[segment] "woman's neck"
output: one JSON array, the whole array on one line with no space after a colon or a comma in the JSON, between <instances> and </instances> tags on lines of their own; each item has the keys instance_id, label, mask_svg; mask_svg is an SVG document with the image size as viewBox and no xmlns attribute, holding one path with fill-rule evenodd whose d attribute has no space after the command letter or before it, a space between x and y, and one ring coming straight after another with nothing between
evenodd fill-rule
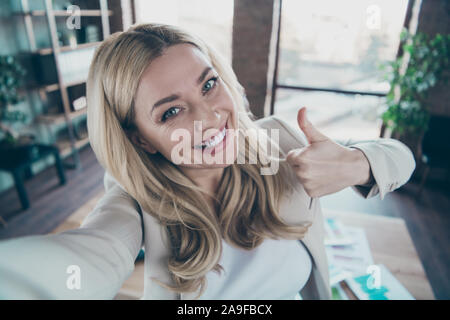
<instances>
[{"instance_id":1,"label":"woman's neck","mask_svg":"<svg viewBox=\"0 0 450 320\"><path fill-rule=\"evenodd\" d=\"M187 176L193 180L196 185L205 191L216 195L218 190L221 179L224 172L224 168L205 169L189 168L182 168L182 170ZM216 206L213 198L207 196L208 203L212 205L214 209Z\"/></svg>"}]
</instances>

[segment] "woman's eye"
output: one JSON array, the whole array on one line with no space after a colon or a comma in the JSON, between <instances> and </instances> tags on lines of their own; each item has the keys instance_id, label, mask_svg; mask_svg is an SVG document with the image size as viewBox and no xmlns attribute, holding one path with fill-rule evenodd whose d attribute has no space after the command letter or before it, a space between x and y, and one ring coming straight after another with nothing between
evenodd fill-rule
<instances>
[{"instance_id":1,"label":"woman's eye","mask_svg":"<svg viewBox=\"0 0 450 320\"><path fill-rule=\"evenodd\" d=\"M207 81L203 87L203 92L206 93L207 93L216 87L217 83L218 77L213 77ZM180 110L180 108L176 107L170 107L162 116L161 121L164 122L169 118L177 114Z\"/></svg>"},{"instance_id":2,"label":"woman's eye","mask_svg":"<svg viewBox=\"0 0 450 320\"><path fill-rule=\"evenodd\" d=\"M178 113L180 108L176 107L170 107L162 116L161 121L165 121L169 118L177 114Z\"/></svg>"},{"instance_id":3,"label":"woman's eye","mask_svg":"<svg viewBox=\"0 0 450 320\"><path fill-rule=\"evenodd\" d=\"M215 87L217 81L217 77L212 77L214 78L209 79L205 84L203 88L205 90L202 90L207 92L209 91Z\"/></svg>"}]
</instances>

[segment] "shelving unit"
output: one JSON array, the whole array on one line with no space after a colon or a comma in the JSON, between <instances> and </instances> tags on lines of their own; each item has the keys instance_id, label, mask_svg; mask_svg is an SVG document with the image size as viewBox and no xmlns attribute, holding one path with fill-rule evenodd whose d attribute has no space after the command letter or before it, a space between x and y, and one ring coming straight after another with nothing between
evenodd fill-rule
<instances>
[{"instance_id":1,"label":"shelving unit","mask_svg":"<svg viewBox=\"0 0 450 320\"><path fill-rule=\"evenodd\" d=\"M80 117L86 116L86 107L76 111L73 105L73 101L86 95L87 68L91 62L84 58L91 54L90 49L94 50L110 33L110 18L113 14L113 10L108 10L108 0L82 0L72 1L42 0L45 8L39 9L31 9L29 0L20 0L21 11L14 14L23 18L28 43L34 66L40 66L36 72L39 78L29 89L38 91L41 100L46 109L44 113L36 117L35 121L46 126L60 152L63 159L72 157L72 162L65 161L65 166L72 168L81 168L78 151L89 143L88 137L77 139L75 132L76 119L80 124ZM36 39L35 19L40 19L41 27L44 23L41 19L45 19L50 44L44 48ZM66 22L67 18L73 18L74 14L80 18L80 28L73 30L67 27ZM92 42L80 42L78 38L82 30L87 34L88 26L95 31L93 36L84 36ZM62 5L77 5L81 10L72 12L55 8L55 3ZM84 53L83 58L71 63L68 54L80 54ZM80 70L78 76L68 79L67 69ZM58 139L54 132L55 127L64 128L59 130L66 136L62 139ZM63 43L65 31L69 36L70 43ZM75 63L80 67L74 68Z\"/></svg>"},{"instance_id":2,"label":"shelving unit","mask_svg":"<svg viewBox=\"0 0 450 320\"><path fill-rule=\"evenodd\" d=\"M46 10L34 10L32 11L25 11L19 14L22 14L20 15L40 16L46 16L47 14ZM100 10L80 10L81 16L102 16L102 11ZM53 15L55 16L69 17L71 14L66 11L58 10L53 10ZM108 14L110 15L113 13L110 11L108 11Z\"/></svg>"},{"instance_id":3,"label":"shelving unit","mask_svg":"<svg viewBox=\"0 0 450 320\"><path fill-rule=\"evenodd\" d=\"M76 44L78 45L74 48L70 46L61 46L60 48L60 52L66 52L81 49L85 48L94 47L101 43L102 42L92 42L94 43L90 43ZM51 54L53 53L53 49L51 48L45 48L43 49L39 49L34 52L35 53L43 55Z\"/></svg>"}]
</instances>

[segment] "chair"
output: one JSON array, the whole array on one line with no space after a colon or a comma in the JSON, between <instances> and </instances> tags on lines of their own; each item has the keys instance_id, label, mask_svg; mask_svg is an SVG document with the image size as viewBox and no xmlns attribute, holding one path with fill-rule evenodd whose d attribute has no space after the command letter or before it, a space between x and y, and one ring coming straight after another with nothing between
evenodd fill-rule
<instances>
[{"instance_id":1,"label":"chair","mask_svg":"<svg viewBox=\"0 0 450 320\"><path fill-rule=\"evenodd\" d=\"M26 174L32 176L31 167L33 163L43 159L50 155L54 156L54 162L61 185L66 183L65 173L59 151L57 147L50 145L36 144L23 151L22 149L18 149L15 151L9 151L9 154L0 156L0 170L6 171L12 173L16 188L23 210L29 209L30 204L25 187L24 176ZM4 223L1 218L0 222Z\"/></svg>"},{"instance_id":2,"label":"chair","mask_svg":"<svg viewBox=\"0 0 450 320\"><path fill-rule=\"evenodd\" d=\"M435 116L431 116L429 124L429 129L425 134L422 143L422 152L421 163L424 167L423 174L417 196L421 195L431 168L435 167L447 169L446 178L447 183L449 182L450 172L450 117Z\"/></svg>"}]
</instances>

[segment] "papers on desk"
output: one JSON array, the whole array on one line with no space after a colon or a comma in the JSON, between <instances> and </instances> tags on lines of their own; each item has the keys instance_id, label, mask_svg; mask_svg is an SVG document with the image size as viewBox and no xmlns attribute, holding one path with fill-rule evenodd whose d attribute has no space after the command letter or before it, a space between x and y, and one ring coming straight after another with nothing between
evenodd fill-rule
<instances>
[{"instance_id":1,"label":"papers on desk","mask_svg":"<svg viewBox=\"0 0 450 320\"><path fill-rule=\"evenodd\" d=\"M330 283L332 290L333 299L342 300L347 300L348 298L341 286L342 280L346 283L358 299L365 300L377 300L414 299L409 293L389 271L384 265L374 265L370 249L364 229L355 227L344 226L340 221L334 218L325 218L325 229L326 233L325 240L326 250L329 266Z\"/></svg>"},{"instance_id":2,"label":"papers on desk","mask_svg":"<svg viewBox=\"0 0 450 320\"><path fill-rule=\"evenodd\" d=\"M348 296L347 295L342 288L341 284L339 283L330 288L332 289L332 300L349 300Z\"/></svg>"},{"instance_id":3,"label":"papers on desk","mask_svg":"<svg viewBox=\"0 0 450 320\"><path fill-rule=\"evenodd\" d=\"M373 265L373 260L366 236L364 230L360 228L350 227L345 227L345 234L352 239L352 243L348 245L331 245L327 246L327 255L329 263L333 266L333 268L341 271L342 272L357 275L366 273L367 268L369 265Z\"/></svg>"},{"instance_id":4,"label":"papers on desk","mask_svg":"<svg viewBox=\"0 0 450 320\"><path fill-rule=\"evenodd\" d=\"M339 220L334 218L325 218L325 245L348 245L353 243L353 240Z\"/></svg>"},{"instance_id":5,"label":"papers on desk","mask_svg":"<svg viewBox=\"0 0 450 320\"><path fill-rule=\"evenodd\" d=\"M389 271L384 265L376 265L377 269L378 275L374 277L374 274L368 274L353 278L349 278L345 280L350 288L360 300L415 300L412 296L394 276Z\"/></svg>"}]
</instances>

